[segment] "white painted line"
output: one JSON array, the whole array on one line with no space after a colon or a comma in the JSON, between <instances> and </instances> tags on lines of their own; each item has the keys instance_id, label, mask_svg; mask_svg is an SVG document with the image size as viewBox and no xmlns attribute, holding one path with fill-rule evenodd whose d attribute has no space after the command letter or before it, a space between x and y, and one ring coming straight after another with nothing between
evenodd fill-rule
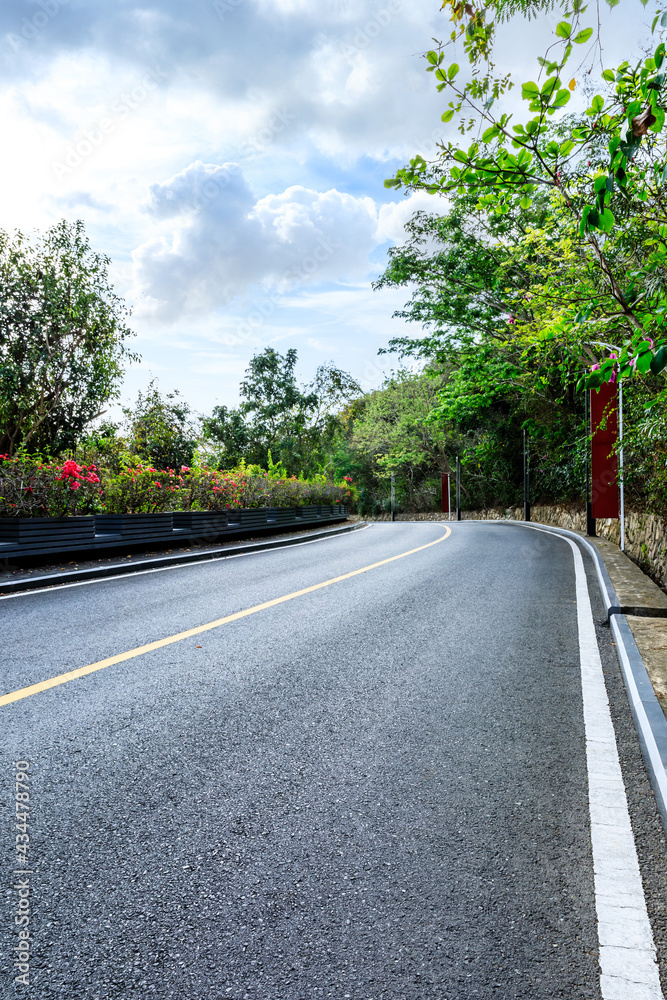
<instances>
[{"instance_id":1,"label":"white painted line","mask_svg":"<svg viewBox=\"0 0 667 1000\"><path fill-rule=\"evenodd\" d=\"M243 552L173 564L168 566L156 567L124 573L114 574L96 578L68 583L55 583L47 586L4 595L0 595L0 601L10 600L35 594L53 593L72 588L107 582L174 570L189 568L195 566L210 565L232 559L260 555L289 548L299 548L303 545L314 544L342 536L344 534L352 534L367 529L371 524L367 524L363 528L359 528L352 532L333 534L329 536L313 539L307 539L301 542L294 542L289 545L273 546L249 552Z\"/></svg>"},{"instance_id":2,"label":"white painted line","mask_svg":"<svg viewBox=\"0 0 667 1000\"><path fill-rule=\"evenodd\" d=\"M644 736L645 747L649 757L656 781L662 796L663 802L667 802L667 777L660 753L657 745L639 693L615 615L611 617L611 628L615 638L625 682L629 695Z\"/></svg>"},{"instance_id":3,"label":"white painted line","mask_svg":"<svg viewBox=\"0 0 667 1000\"><path fill-rule=\"evenodd\" d=\"M570 545L574 558L577 612L586 744L596 907L600 948L600 984L603 1000L664 1000L660 982L652 931L648 916L615 737L604 680L583 559L578 544L566 537L557 534Z\"/></svg>"}]
</instances>

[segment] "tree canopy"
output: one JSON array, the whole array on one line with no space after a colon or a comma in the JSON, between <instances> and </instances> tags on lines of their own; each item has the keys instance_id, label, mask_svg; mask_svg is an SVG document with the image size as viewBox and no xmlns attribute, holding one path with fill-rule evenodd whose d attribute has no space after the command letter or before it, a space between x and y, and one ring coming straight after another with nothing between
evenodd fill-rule
<instances>
[{"instance_id":1,"label":"tree canopy","mask_svg":"<svg viewBox=\"0 0 667 1000\"><path fill-rule=\"evenodd\" d=\"M109 258L92 250L81 222L70 224L64 221L30 239L20 232L12 234L0 230L0 451L12 454L19 447L54 451L73 446L85 427L101 413L106 402L118 396L123 372L123 362L136 357L125 345L132 333L127 325L129 311L110 286L108 271Z\"/></svg>"},{"instance_id":2,"label":"tree canopy","mask_svg":"<svg viewBox=\"0 0 667 1000\"><path fill-rule=\"evenodd\" d=\"M337 414L347 400L361 391L355 380L331 363L319 367L312 383L300 387L296 378L297 352L293 347L283 355L270 346L252 358L240 387L242 402L238 408L215 407L211 416L203 421L204 434L211 443L219 445L222 450L219 460L228 468L243 460L266 468L270 457L275 462L281 462L290 474L319 472L328 460L328 448L339 427Z\"/></svg>"}]
</instances>

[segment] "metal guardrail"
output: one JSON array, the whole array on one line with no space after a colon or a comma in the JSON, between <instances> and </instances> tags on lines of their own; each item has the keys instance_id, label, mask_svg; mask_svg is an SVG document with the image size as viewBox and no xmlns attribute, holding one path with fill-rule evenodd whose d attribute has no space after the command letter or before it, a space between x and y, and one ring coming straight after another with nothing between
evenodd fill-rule
<instances>
[{"instance_id":1,"label":"metal guardrail","mask_svg":"<svg viewBox=\"0 0 667 1000\"><path fill-rule=\"evenodd\" d=\"M347 520L349 507L338 504L290 508L261 508L220 511L202 511L124 515L106 514L59 518L0 518L0 559L14 559L26 556L44 556L74 552L103 552L152 545L202 543L251 534L261 534Z\"/></svg>"}]
</instances>

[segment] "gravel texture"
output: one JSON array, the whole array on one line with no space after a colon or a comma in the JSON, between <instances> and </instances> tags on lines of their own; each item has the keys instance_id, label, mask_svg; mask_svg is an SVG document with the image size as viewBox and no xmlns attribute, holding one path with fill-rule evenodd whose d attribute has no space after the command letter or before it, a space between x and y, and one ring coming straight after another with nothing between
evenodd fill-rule
<instances>
[{"instance_id":1,"label":"gravel texture","mask_svg":"<svg viewBox=\"0 0 667 1000\"><path fill-rule=\"evenodd\" d=\"M572 557L564 542L516 527L454 523L451 538L404 559L6 707L3 809L13 812L13 759L31 760L32 995L42 1000L59 998L193 1000L311 1000L320 996L361 1000L600 1000ZM8 691L390 557L440 537L442 525L380 524L321 542L149 575L24 595L0 602L4 651L0 684ZM665 846L607 629L599 630L652 919L664 957ZM0 996L15 996L9 955L15 928L4 917ZM13 913L12 857L6 850L6 914ZM2 823L11 848L11 824Z\"/></svg>"}]
</instances>

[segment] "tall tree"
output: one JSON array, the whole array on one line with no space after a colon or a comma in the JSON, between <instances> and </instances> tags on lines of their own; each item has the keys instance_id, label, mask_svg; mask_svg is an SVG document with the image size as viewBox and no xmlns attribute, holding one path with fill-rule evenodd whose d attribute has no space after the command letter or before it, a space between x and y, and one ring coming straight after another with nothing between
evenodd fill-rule
<instances>
[{"instance_id":1,"label":"tall tree","mask_svg":"<svg viewBox=\"0 0 667 1000\"><path fill-rule=\"evenodd\" d=\"M114 292L108 278L109 258L92 250L81 221L72 224L62 221L30 240L20 232L10 234L0 230L0 451L12 453L19 447L57 451L73 446L85 427L103 411L104 404L118 396L124 362L137 358L124 344L132 334L127 325L128 309Z\"/></svg>"},{"instance_id":2,"label":"tall tree","mask_svg":"<svg viewBox=\"0 0 667 1000\"><path fill-rule=\"evenodd\" d=\"M241 385L242 403L238 408L216 407L211 417L204 419L204 435L213 443L220 444L222 451L219 460L229 468L241 460L266 467L270 451L273 462L281 461L291 474L317 472L328 460L328 444L339 426L336 414L347 400L361 391L356 381L331 363L320 366L312 383L301 387L296 378L297 351L290 348L284 356L273 348L267 348L252 358Z\"/></svg>"}]
</instances>

